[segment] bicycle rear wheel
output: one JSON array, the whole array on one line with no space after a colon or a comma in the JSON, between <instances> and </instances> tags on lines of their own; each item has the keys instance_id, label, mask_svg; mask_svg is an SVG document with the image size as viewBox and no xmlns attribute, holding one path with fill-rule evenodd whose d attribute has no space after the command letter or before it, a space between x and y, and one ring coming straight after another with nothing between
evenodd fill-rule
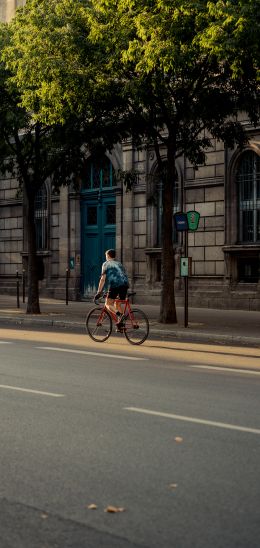
<instances>
[{"instance_id":1,"label":"bicycle rear wheel","mask_svg":"<svg viewBox=\"0 0 260 548\"><path fill-rule=\"evenodd\" d=\"M101 308L93 308L89 313L86 319L86 328L89 335L94 341L99 342L103 342L107 340L111 334L112 330L112 322L111 318L109 314L106 310L102 310Z\"/></svg>"},{"instance_id":2,"label":"bicycle rear wheel","mask_svg":"<svg viewBox=\"0 0 260 548\"><path fill-rule=\"evenodd\" d=\"M133 309L132 314L127 317L125 323L125 331L124 331L126 339L133 345L139 345L143 343L147 339L149 332L149 322L147 317L143 311L139 309Z\"/></svg>"}]
</instances>

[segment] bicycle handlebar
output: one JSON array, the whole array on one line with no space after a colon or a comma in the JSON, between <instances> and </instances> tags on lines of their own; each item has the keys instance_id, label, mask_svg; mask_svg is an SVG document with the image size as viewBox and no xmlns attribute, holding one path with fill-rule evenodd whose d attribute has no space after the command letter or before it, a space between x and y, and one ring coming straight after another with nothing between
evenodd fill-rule
<instances>
[{"instance_id":1,"label":"bicycle handlebar","mask_svg":"<svg viewBox=\"0 0 260 548\"><path fill-rule=\"evenodd\" d=\"M105 292L101 295L102 296L97 299L96 300L95 296L93 300L96 305L97 305L101 304L99 302L99 300L101 297L106 298L107 296L107 292ZM127 294L127 298L128 298L135 295L137 293L135 292L131 292Z\"/></svg>"}]
</instances>

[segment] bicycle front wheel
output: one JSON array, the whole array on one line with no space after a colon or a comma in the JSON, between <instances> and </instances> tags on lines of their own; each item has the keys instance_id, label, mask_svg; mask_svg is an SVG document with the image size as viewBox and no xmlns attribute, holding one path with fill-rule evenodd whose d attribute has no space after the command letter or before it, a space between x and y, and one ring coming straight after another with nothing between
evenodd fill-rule
<instances>
[{"instance_id":1,"label":"bicycle front wheel","mask_svg":"<svg viewBox=\"0 0 260 548\"><path fill-rule=\"evenodd\" d=\"M111 318L109 314L106 310L102 310L101 308L93 308L89 313L86 319L86 328L89 335L95 342L103 342L107 340L111 334L112 330L112 322Z\"/></svg>"},{"instance_id":2,"label":"bicycle front wheel","mask_svg":"<svg viewBox=\"0 0 260 548\"><path fill-rule=\"evenodd\" d=\"M125 323L125 331L124 331L126 339L133 345L139 345L143 343L147 339L149 332L149 322L147 317L143 311L139 309L133 309L132 314L127 317Z\"/></svg>"}]
</instances>

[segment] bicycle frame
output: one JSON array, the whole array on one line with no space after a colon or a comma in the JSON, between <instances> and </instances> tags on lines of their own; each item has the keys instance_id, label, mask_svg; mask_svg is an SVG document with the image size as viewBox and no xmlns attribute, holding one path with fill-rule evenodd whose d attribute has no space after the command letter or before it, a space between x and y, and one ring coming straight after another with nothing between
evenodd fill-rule
<instances>
[{"instance_id":1,"label":"bicycle frame","mask_svg":"<svg viewBox=\"0 0 260 548\"><path fill-rule=\"evenodd\" d=\"M120 304L124 304L123 310L123 314L126 316L128 315L132 322L134 317L132 311L130 302L128 296L127 298L123 300L119 299L114 299L114 304L116 303ZM102 321L103 319L104 313L105 311L109 313L113 321L116 323L118 322L118 317L115 312L112 311L106 307L106 304L104 304L98 321Z\"/></svg>"}]
</instances>

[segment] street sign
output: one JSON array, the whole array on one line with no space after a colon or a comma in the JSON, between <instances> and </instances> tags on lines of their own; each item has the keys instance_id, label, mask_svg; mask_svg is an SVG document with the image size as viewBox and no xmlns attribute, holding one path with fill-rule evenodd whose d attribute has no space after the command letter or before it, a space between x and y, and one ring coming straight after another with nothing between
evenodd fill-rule
<instances>
[{"instance_id":1,"label":"street sign","mask_svg":"<svg viewBox=\"0 0 260 548\"><path fill-rule=\"evenodd\" d=\"M187 231L188 229L188 222L186 213L182 212L179 212L174 214L174 218L176 227L176 230L180 232L181 231Z\"/></svg>"},{"instance_id":2,"label":"street sign","mask_svg":"<svg viewBox=\"0 0 260 548\"><path fill-rule=\"evenodd\" d=\"M188 229L192 231L196 231L198 227L200 218L200 213L194 210L192 211L188 211L187 214Z\"/></svg>"},{"instance_id":3,"label":"street sign","mask_svg":"<svg viewBox=\"0 0 260 548\"><path fill-rule=\"evenodd\" d=\"M190 230L192 231L196 231L199 225L200 213L194 210L192 211L188 211L187 213L183 212L179 212L174 214L174 218L177 232L178 231L186 231Z\"/></svg>"}]
</instances>

